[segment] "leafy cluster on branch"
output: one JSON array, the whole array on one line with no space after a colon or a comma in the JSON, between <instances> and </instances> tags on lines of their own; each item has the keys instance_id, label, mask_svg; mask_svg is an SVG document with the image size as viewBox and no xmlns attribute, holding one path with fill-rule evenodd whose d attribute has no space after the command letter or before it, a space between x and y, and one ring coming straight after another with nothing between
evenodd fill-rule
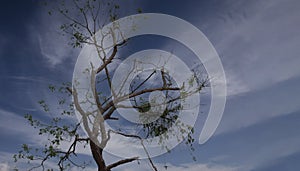
<instances>
[{"instance_id":1,"label":"leafy cluster on branch","mask_svg":"<svg viewBox=\"0 0 300 171\"><path fill-rule=\"evenodd\" d=\"M81 137L78 130L81 124L77 123L68 122L67 119L74 116L74 112L73 103L69 99L67 100L70 96L70 92L65 88L71 84L69 83L64 83L58 88L52 85L49 85L49 91L61 95L58 100L58 104L62 110L54 111L61 113L55 115L50 109L46 102L43 99L38 102L43 110L49 115L54 115L56 117L52 116L51 121L43 121L36 119L30 114L26 114L25 118L32 127L38 130L38 133L41 137L41 143L44 143L43 148L37 147L34 145L27 144L23 144L19 152L13 156L15 162L26 159L30 163L34 165L30 170L36 169L41 167L44 171L47 167L47 161L56 162L60 170L64 170L72 166L83 168L91 162L83 162L79 164L73 161L72 157L73 158L77 156L76 152L76 148L78 143L83 143L84 146L89 142L89 138L85 137ZM61 147L66 144L68 145L68 149L62 149ZM14 170L18 170L17 168Z\"/></svg>"}]
</instances>

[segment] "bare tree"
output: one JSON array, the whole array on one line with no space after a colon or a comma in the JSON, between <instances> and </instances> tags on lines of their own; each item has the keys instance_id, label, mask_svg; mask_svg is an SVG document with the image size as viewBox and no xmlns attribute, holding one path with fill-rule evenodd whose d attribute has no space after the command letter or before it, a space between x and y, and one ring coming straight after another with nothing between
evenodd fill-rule
<instances>
[{"instance_id":1,"label":"bare tree","mask_svg":"<svg viewBox=\"0 0 300 171\"><path fill-rule=\"evenodd\" d=\"M89 46L95 50L99 66L92 62L89 63L89 67L85 68L83 72L89 79L88 87L83 90L82 86L83 82L79 79L75 78L73 84L69 83L65 83L59 87L50 85L49 88L51 92L63 93L60 97L59 104L62 110L61 115L53 118L51 122L43 122L35 119L30 115L25 116L33 127L39 129L39 133L48 135L48 142L42 149L38 148L34 149L28 145L24 144L21 151L14 156L15 160L24 159L28 159L30 162L39 163L31 169L39 168L48 169L45 163L48 161L55 161L60 170L64 170L71 165L84 168L89 163L78 163L72 160L77 156L77 147L80 142L89 145L93 159L96 163L99 171L109 171L121 165L139 160L139 156L134 156L127 158L108 164L103 157L103 153L113 134L123 136L139 142L143 148L149 162L153 170L157 169L145 144L148 137L160 137L159 143L163 148L167 148L166 141L170 138L166 133L172 126L176 126L180 129L179 133L174 131L180 142L183 137L187 145L192 146L194 140L192 136L193 130L192 126L178 122L178 111L182 110L182 103L184 99L200 91L208 85L208 78L200 78L200 74L196 72L185 84L178 85L169 73L164 69L164 65L153 64L153 70L145 72L141 71L134 77L129 85L129 91L125 91L126 87L126 83L135 71L139 69L137 63L147 63L144 61L134 61L129 69L124 72L122 78L115 87L112 76L115 71L113 65L117 59L117 55L120 49L126 47L126 44L131 42L122 33L116 21L119 17L118 12L120 6L114 2L110 1L99 1L87 0L83 1L73 0L69 2L62 2L56 9L68 21L60 27L65 36L70 36L72 47L78 47ZM117 110L120 109L133 109L139 113L139 123L135 123L134 127L136 131L131 132L121 128L115 129L108 129L105 123L108 121L113 122L120 122L120 115ZM78 123L70 123L63 118L69 116L75 116L76 113L80 118ZM116 22L108 31L101 31L106 22ZM44 100L39 101L45 112L51 112L49 107ZM162 99L155 97L149 98L153 92L159 92L165 97ZM68 141L69 147L63 150L61 145ZM106 45L104 40L108 38L112 40L112 44ZM151 85L150 80L155 79L157 84ZM79 133L82 127L86 134ZM124 105L124 101L130 102L130 105ZM84 92L83 95L79 96L79 92Z\"/></svg>"}]
</instances>

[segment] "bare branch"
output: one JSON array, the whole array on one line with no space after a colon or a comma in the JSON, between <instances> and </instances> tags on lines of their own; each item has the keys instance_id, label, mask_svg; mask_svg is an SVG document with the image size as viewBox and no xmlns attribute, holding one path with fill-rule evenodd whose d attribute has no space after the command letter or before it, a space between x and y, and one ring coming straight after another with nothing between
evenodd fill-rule
<instances>
[{"instance_id":1,"label":"bare branch","mask_svg":"<svg viewBox=\"0 0 300 171\"><path fill-rule=\"evenodd\" d=\"M104 110L103 110L101 102L100 103L99 98L96 91L96 80L95 82L96 76L96 72L94 70L93 64L91 63L92 70L91 71L91 87L93 94L94 97L96 102L97 106L101 113L104 113Z\"/></svg>"},{"instance_id":2,"label":"bare branch","mask_svg":"<svg viewBox=\"0 0 300 171\"><path fill-rule=\"evenodd\" d=\"M140 136L137 135L127 134L120 132L112 130L109 130L109 132L113 132L113 133L121 135L126 137L135 138L139 139L141 141L141 145L142 145L145 152L150 163L152 168L153 168L154 171L158 171L151 158L149 153L148 152L148 151L145 146L143 140Z\"/></svg>"},{"instance_id":3,"label":"bare branch","mask_svg":"<svg viewBox=\"0 0 300 171\"><path fill-rule=\"evenodd\" d=\"M121 160L107 166L107 170L111 170L113 168L123 164L129 163L133 161L138 160L138 157L131 157L133 158L129 158Z\"/></svg>"},{"instance_id":4,"label":"bare branch","mask_svg":"<svg viewBox=\"0 0 300 171\"><path fill-rule=\"evenodd\" d=\"M156 70L154 70L146 79L135 88L132 92L132 93L136 91L137 90L149 80L156 72Z\"/></svg>"},{"instance_id":5,"label":"bare branch","mask_svg":"<svg viewBox=\"0 0 300 171\"><path fill-rule=\"evenodd\" d=\"M115 56L116 55L118 50L118 46L121 46L125 44L126 42L126 40L124 40L124 41L118 44L117 44L113 47L113 51L112 53L106 61L104 61L104 62L96 71L96 73L98 73L102 71L108 64L112 62L112 60Z\"/></svg>"},{"instance_id":6,"label":"bare branch","mask_svg":"<svg viewBox=\"0 0 300 171\"><path fill-rule=\"evenodd\" d=\"M75 87L73 87L73 91L72 91L74 102L75 107L81 115L82 116L83 124L84 127L89 136L93 135L92 134L92 133L90 129L88 124L87 113L84 112L84 111L81 107L78 100L78 96L77 91Z\"/></svg>"},{"instance_id":7,"label":"bare branch","mask_svg":"<svg viewBox=\"0 0 300 171\"><path fill-rule=\"evenodd\" d=\"M114 105L111 109L110 107L110 109L104 116L104 120L111 119L113 119L111 116L115 110L116 109Z\"/></svg>"},{"instance_id":8,"label":"bare branch","mask_svg":"<svg viewBox=\"0 0 300 171\"><path fill-rule=\"evenodd\" d=\"M157 88L147 89L140 90L142 91L132 93L128 95L129 98L133 97L146 93L156 91L161 91L170 90L172 91L181 90L181 88L175 87L161 87Z\"/></svg>"},{"instance_id":9,"label":"bare branch","mask_svg":"<svg viewBox=\"0 0 300 171\"><path fill-rule=\"evenodd\" d=\"M71 94L73 94L72 89L70 87L66 87L66 90Z\"/></svg>"},{"instance_id":10,"label":"bare branch","mask_svg":"<svg viewBox=\"0 0 300 171\"><path fill-rule=\"evenodd\" d=\"M181 88L175 87L158 87L160 88L144 89L143 90L136 92L134 92L128 95L122 96L117 98L113 101L110 101L107 105L103 107L104 112L105 111L107 110L115 104L128 98L131 98L142 94L149 93L155 91L165 91L170 90L172 91L181 90Z\"/></svg>"}]
</instances>

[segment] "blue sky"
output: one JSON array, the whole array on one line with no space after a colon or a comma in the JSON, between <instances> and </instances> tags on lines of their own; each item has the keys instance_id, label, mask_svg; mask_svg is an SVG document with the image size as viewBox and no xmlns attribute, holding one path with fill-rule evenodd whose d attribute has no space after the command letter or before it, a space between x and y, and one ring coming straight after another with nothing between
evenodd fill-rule
<instances>
[{"instance_id":1,"label":"blue sky","mask_svg":"<svg viewBox=\"0 0 300 171\"><path fill-rule=\"evenodd\" d=\"M131 10L141 7L144 12L163 13L173 15L189 22L197 27L204 33L214 46L219 54L226 74L228 90L227 102L222 120L214 136L206 143L202 145L195 144L196 150L193 154L197 157L197 161L193 162L186 146L180 145L170 153L153 159L160 168L167 164L170 170L234 171L263 171L300 170L300 138L299 134L300 126L300 38L300 2L296 0L278 0L252 1L242 0L238 1L230 0L185 1L169 0L164 1L154 0L148 1L137 1L123 5L124 11L124 16L132 14ZM18 151L21 144L28 143L39 145L41 139L31 127L27 125L22 116L28 112L39 118L47 119L36 102L42 98L55 103L55 98L50 95L47 90L48 84L58 84L64 81L71 81L74 67L79 51L67 46L67 38L60 36L57 31L57 26L64 21L57 16L49 17L44 9L37 2L38 1L0 1L0 17L2 22L0 29L0 121L0 170L6 171L14 166L11 155ZM151 170L145 161L139 165L134 163L115 169L120 171L137 170ZM205 114L198 118L197 123L196 138L205 119ZM177 46L173 44L163 43L159 45L163 49L171 49ZM117 158L106 153L107 161L112 161ZM80 149L83 157L88 154L88 150Z\"/></svg>"}]
</instances>

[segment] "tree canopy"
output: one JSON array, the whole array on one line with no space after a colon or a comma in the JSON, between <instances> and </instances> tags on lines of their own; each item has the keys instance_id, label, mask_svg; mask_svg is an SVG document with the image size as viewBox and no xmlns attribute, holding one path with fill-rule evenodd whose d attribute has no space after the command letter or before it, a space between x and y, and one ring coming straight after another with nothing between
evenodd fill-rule
<instances>
[{"instance_id":1,"label":"tree canopy","mask_svg":"<svg viewBox=\"0 0 300 171\"><path fill-rule=\"evenodd\" d=\"M15 160L25 159L34 164L33 169L53 170L45 164L49 160L57 163L59 170L65 170L71 166L85 168L90 162L76 162L78 144L82 143L90 147L92 158L96 163L99 171L109 171L121 165L142 159L139 155L127 157L109 164L104 159L103 152L113 138L124 137L143 147L144 155L150 164L153 170L157 170L150 151L145 144L150 143L156 138L159 146L169 152L168 144L169 138L176 138L178 142L184 141L192 151L194 139L192 135L194 131L192 125L186 124L178 120L179 112L186 109L184 105L185 100L209 86L209 79L196 71L192 71L188 79L180 83L173 78L168 67L168 62L172 60L171 52L168 59L157 57L142 56L133 60L127 61L118 56L119 50L126 47L130 42L118 25L119 13L121 6L114 1L75 0L71 1L62 1L48 12L51 16L55 11L67 20L60 28L64 36L70 37L70 47L87 49L93 52L92 57L86 57L86 67L76 71L74 75L79 77L73 78L73 82L60 85L49 85L49 93L57 93L59 110L52 111L46 101L42 100L38 102L46 113L59 112L59 114L55 114L51 121L41 121L28 114L24 115L30 125L39 130L39 134L48 136L48 141L43 148L23 144L22 149L14 156ZM78 116L77 122L70 121L69 118ZM110 22L114 23L105 30L104 26ZM152 65L152 69L143 69L147 66ZM142 13L141 9L136 9L136 13ZM132 32L136 29L132 22ZM133 122L129 124L126 119ZM108 45L107 40L112 40ZM88 54L82 52L83 56ZM157 59L165 61L163 63Z\"/></svg>"}]
</instances>

